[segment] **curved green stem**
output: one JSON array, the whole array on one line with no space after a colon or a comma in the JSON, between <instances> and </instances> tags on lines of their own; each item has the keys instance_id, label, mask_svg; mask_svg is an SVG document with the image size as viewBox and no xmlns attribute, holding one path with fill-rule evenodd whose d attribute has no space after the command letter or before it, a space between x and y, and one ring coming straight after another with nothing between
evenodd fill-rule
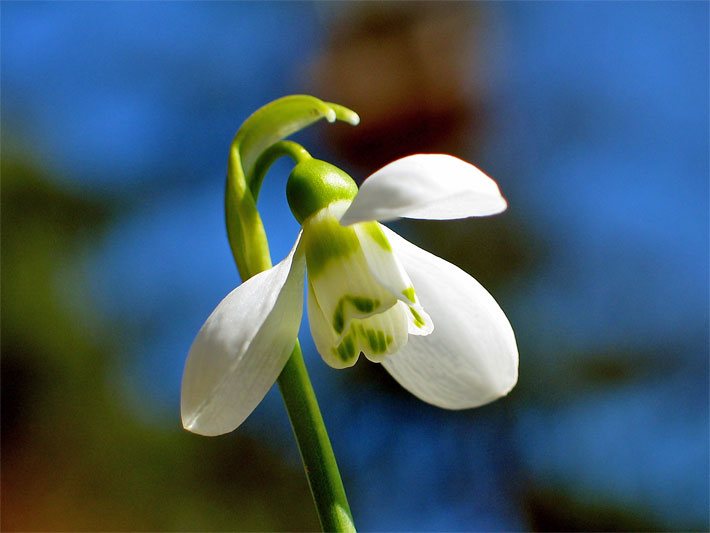
<instances>
[{"instance_id":1,"label":"curved green stem","mask_svg":"<svg viewBox=\"0 0 710 533\"><path fill-rule=\"evenodd\" d=\"M349 532L355 531L351 513L330 440L307 372L298 340L278 380L279 385L297 443L320 522L324 531ZM252 173L245 179L239 156L238 143L231 149L227 180L226 209L229 240L241 277L245 280L271 267L268 243L256 206L256 202L262 181L270 166L281 156L290 156L296 163L311 156L299 145L290 141L278 141L265 150L255 161Z\"/></svg>"},{"instance_id":2,"label":"curved green stem","mask_svg":"<svg viewBox=\"0 0 710 533\"><path fill-rule=\"evenodd\" d=\"M310 154L300 145L291 141L279 141L271 146L260 155L255 164L253 173L249 183L249 187L255 200L258 196L264 178L271 165L278 159L283 156L289 156L297 163L310 158Z\"/></svg>"}]
</instances>

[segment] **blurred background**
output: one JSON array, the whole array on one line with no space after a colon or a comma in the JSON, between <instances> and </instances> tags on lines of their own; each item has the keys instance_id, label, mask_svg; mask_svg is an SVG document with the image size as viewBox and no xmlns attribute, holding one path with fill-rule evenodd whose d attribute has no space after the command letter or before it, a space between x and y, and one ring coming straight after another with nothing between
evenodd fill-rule
<instances>
[{"instance_id":1,"label":"blurred background","mask_svg":"<svg viewBox=\"0 0 710 533\"><path fill-rule=\"evenodd\" d=\"M338 459L357 525L364 531L621 530L708 530L708 238L709 4L704 2L600 3L23 3L1 3L2 194L2 531L156 530L312 530L319 527L282 402L275 388L238 431L218 438L199 437L181 430L178 395L183 364L192 339L211 310L239 281L225 236L222 198L228 146L240 123L259 106L286 94L307 93L349 106L362 116L361 126L318 124L295 137L317 157L331 161L361 180L388 161L415 152L447 152L469 160L496 178L511 207L501 216L450 222L400 222L393 226L409 239L469 271L494 295L513 323L520 349L520 381L509 397L476 410L447 413L407 395L379 366L363 361L348 371L333 371L321 361L303 324L302 335L306 359ZM274 165L259 200L276 261L285 256L298 230L284 199L289 164Z\"/></svg>"}]
</instances>

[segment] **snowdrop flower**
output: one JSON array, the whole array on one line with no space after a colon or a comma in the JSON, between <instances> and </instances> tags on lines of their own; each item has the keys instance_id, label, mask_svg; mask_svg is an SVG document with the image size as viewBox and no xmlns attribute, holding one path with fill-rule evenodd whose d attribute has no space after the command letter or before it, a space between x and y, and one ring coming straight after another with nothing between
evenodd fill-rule
<instances>
[{"instance_id":1,"label":"snowdrop flower","mask_svg":"<svg viewBox=\"0 0 710 533\"><path fill-rule=\"evenodd\" d=\"M518 354L514 334L507 318L491 295L473 278L454 265L416 246L379 223L399 218L448 219L492 215L507 209L496 182L472 165L454 157L440 154L417 154L397 160L368 177L359 190L350 176L328 163L310 158L297 164L288 179L287 194L294 215L303 228L290 254L274 267L251 278L227 295L205 322L191 347L182 383L182 420L186 429L204 435L220 435L238 427L265 396L287 362L296 341L303 310L304 277L307 271L307 312L314 343L325 362L336 369L353 366L361 355L381 365L406 389L425 402L452 410L479 406L507 394L518 380Z\"/></svg>"}]
</instances>

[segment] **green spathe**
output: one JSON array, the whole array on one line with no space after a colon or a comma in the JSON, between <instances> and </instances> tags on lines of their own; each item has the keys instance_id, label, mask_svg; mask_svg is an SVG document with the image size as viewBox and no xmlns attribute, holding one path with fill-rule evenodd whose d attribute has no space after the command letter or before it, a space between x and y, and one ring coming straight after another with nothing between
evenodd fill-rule
<instances>
[{"instance_id":1,"label":"green spathe","mask_svg":"<svg viewBox=\"0 0 710 533\"><path fill-rule=\"evenodd\" d=\"M271 267L265 231L256 204L260 181L267 169L258 169L255 184L253 180L259 157L281 140L323 118L333 123L336 119L355 125L360 122L357 113L337 104L329 103L307 95L291 95L276 100L262 107L245 120L233 140L228 161L227 180L225 195L225 211L228 237L237 266L243 280ZM267 167L272 163L272 159L267 162Z\"/></svg>"},{"instance_id":2,"label":"green spathe","mask_svg":"<svg viewBox=\"0 0 710 533\"><path fill-rule=\"evenodd\" d=\"M289 205L294 216L301 225L310 216L334 202L345 200L352 200L358 192L357 186L350 176L340 169L326 162L316 159L310 158L298 163L292 171L287 182L286 193Z\"/></svg>"}]
</instances>

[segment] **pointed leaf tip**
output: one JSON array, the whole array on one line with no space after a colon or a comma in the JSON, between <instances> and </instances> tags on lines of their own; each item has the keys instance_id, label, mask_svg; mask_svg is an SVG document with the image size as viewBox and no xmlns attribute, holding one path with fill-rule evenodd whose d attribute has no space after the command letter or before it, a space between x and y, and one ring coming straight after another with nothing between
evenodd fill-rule
<instances>
[{"instance_id":1,"label":"pointed leaf tip","mask_svg":"<svg viewBox=\"0 0 710 533\"><path fill-rule=\"evenodd\" d=\"M354 111L344 106L330 102L326 104L331 107L335 112L338 119L349 124L353 126L357 126L360 122L360 118L358 114Z\"/></svg>"}]
</instances>

